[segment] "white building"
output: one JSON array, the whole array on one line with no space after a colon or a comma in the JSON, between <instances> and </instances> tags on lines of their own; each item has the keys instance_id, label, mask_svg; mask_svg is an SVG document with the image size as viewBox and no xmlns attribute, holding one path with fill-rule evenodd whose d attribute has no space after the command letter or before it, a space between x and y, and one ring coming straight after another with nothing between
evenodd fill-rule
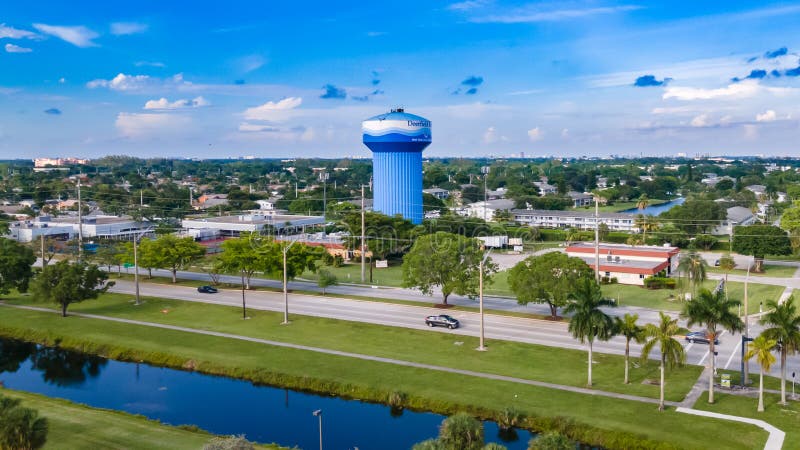
<instances>
[{"instance_id":1,"label":"white building","mask_svg":"<svg viewBox=\"0 0 800 450\"><path fill-rule=\"evenodd\" d=\"M712 233L716 235L731 235L735 226L742 226L751 225L757 222L757 218L750 209L739 206L735 206L726 209L726 220L716 227Z\"/></svg>"},{"instance_id":2,"label":"white building","mask_svg":"<svg viewBox=\"0 0 800 450\"><path fill-rule=\"evenodd\" d=\"M464 215L471 217L483 218L488 221L492 221L496 212L506 210L510 211L515 207L515 203L513 200L501 199L496 199L498 200L481 201L469 204L462 210Z\"/></svg>"},{"instance_id":3,"label":"white building","mask_svg":"<svg viewBox=\"0 0 800 450\"><path fill-rule=\"evenodd\" d=\"M448 198L450 193L447 190L436 187L435 188L425 189L422 190L423 193L426 193L431 195L440 200L444 200Z\"/></svg>"},{"instance_id":4,"label":"white building","mask_svg":"<svg viewBox=\"0 0 800 450\"><path fill-rule=\"evenodd\" d=\"M590 194L585 193L581 193L574 191L569 191L568 195L572 200L573 204L573 208L576 208L590 206L594 203L594 197Z\"/></svg>"},{"instance_id":5,"label":"white building","mask_svg":"<svg viewBox=\"0 0 800 450\"><path fill-rule=\"evenodd\" d=\"M635 215L620 213L600 213L597 221L593 212L581 211L544 210L522 209L515 209L511 211L513 220L521 224L532 226L550 228L574 228L588 230L594 230L598 222L606 224L610 230L617 231L638 232L635 223Z\"/></svg>"},{"instance_id":6,"label":"white building","mask_svg":"<svg viewBox=\"0 0 800 450\"><path fill-rule=\"evenodd\" d=\"M10 227L11 238L22 242L28 242L42 235L67 240L79 236L81 230L84 238L110 239L117 240L130 240L136 235L150 228L151 224L146 221L138 221L126 216L90 215L83 217L82 231L80 228L77 216L61 216L57 217L41 216L32 221L13 222Z\"/></svg>"},{"instance_id":7,"label":"white building","mask_svg":"<svg viewBox=\"0 0 800 450\"><path fill-rule=\"evenodd\" d=\"M558 192L556 186L551 185L544 181L537 181L532 183L539 189L539 195L544 196L550 194L554 194Z\"/></svg>"},{"instance_id":8,"label":"white building","mask_svg":"<svg viewBox=\"0 0 800 450\"><path fill-rule=\"evenodd\" d=\"M281 214L267 214L261 211L257 211L242 215L186 219L182 220L182 227L188 231L205 229L218 230L220 236L238 236L243 232L249 232L262 233L266 230L272 229L279 233L286 231L304 231L308 227L324 224L325 220L322 216L285 215Z\"/></svg>"},{"instance_id":9,"label":"white building","mask_svg":"<svg viewBox=\"0 0 800 450\"><path fill-rule=\"evenodd\" d=\"M654 276L662 276L667 277L676 272L679 260L679 248L667 246L662 247L654 246L634 246L619 244L601 244L599 248L600 268L601 276L609 278L616 278L619 283L633 285L643 285L646 278ZM597 263L596 251L594 243L573 243L565 250L568 256L580 258L596 271Z\"/></svg>"}]
</instances>

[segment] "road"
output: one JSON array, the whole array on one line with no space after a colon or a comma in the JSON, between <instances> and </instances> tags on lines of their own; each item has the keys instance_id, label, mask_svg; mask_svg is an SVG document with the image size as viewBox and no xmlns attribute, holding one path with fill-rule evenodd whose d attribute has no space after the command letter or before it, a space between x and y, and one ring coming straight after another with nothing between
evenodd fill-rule
<instances>
[{"instance_id":1,"label":"road","mask_svg":"<svg viewBox=\"0 0 800 450\"><path fill-rule=\"evenodd\" d=\"M413 306L339 298L315 296L300 294L289 294L289 313L415 329L428 329L424 323L424 316L432 314L440 314L442 310L427 306ZM584 350L585 346L571 337L564 323L488 314L485 317L485 335L487 340L497 339L537 344L555 347ZM241 290L222 290L217 294L198 294L195 288L160 284L141 283L141 295L241 307ZM736 370L740 363L740 336L724 333L720 338L721 343L718 347L718 367ZM284 311L283 293L257 291L250 291L247 295L248 308L272 311ZM458 336L478 336L480 317L478 313L459 311L448 312L462 323L462 327L453 331L435 327L432 331L449 333ZM687 363L697 365L708 365L708 345L684 343L687 354ZM607 342L596 342L594 348L596 352L624 355L625 340L617 337ZM119 280L111 291L133 295L135 287L132 282ZM797 358L790 358L788 373L800 370ZM632 343L632 355L638 355L641 349L640 345ZM751 333L758 333L758 327L751 322ZM777 364L770 373L779 375L779 368ZM755 364L751 364L751 372L756 373L758 369Z\"/></svg>"}]
</instances>

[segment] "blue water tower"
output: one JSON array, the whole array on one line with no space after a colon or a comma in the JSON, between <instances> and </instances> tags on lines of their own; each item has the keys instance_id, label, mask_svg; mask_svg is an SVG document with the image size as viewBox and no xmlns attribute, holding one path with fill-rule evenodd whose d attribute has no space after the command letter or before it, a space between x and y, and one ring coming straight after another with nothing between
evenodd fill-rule
<instances>
[{"instance_id":1,"label":"blue water tower","mask_svg":"<svg viewBox=\"0 0 800 450\"><path fill-rule=\"evenodd\" d=\"M399 214L415 224L421 223L423 218L422 191L422 152L431 142L431 122L425 118L405 112L402 107L366 120L362 123L363 142L373 153L373 182L374 210L390 216Z\"/></svg>"}]
</instances>

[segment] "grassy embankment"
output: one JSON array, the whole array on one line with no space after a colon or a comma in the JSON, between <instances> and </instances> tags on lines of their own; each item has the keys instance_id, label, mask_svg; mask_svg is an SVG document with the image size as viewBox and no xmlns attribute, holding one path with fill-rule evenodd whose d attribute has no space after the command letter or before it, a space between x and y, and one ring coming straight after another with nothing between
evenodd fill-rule
<instances>
[{"instance_id":1,"label":"grassy embankment","mask_svg":"<svg viewBox=\"0 0 800 450\"><path fill-rule=\"evenodd\" d=\"M580 440L609 448L624 448L632 445L630 433L687 448L698 448L711 441L726 448L751 448L763 445L765 433L746 425L729 425L718 421L700 420L672 412L658 413L652 404L592 396L550 389L367 361L194 334L73 317L63 319L54 314L1 308L1 333L49 343L60 339L61 345L123 359L138 359L176 367L193 367L204 372L221 374L290 387L314 390L376 401L386 401L394 391L407 395L404 405L447 414L463 408L485 417L495 417L503 407L513 407L530 417L525 424L535 429L561 428ZM476 339L442 333L427 333L295 316L292 326L279 326L280 319L276 313L253 312L253 320L241 321L238 308L216 307L212 310L190 303L149 299L145 307L134 308L127 303L129 299L111 297L78 305L74 310L165 321L274 339L377 354L383 352L393 357L557 382L579 384L585 375L585 353L490 341L490 352L478 353L473 350L477 344ZM598 388L627 392L651 396L656 387L640 384L642 379L654 373L652 366L643 369L630 387L621 386L621 365L618 357L604 356L595 369ZM670 372L668 386L675 384L670 396L679 398L678 385L685 389L698 370L689 368L693 375ZM565 417L589 426L548 419L557 416Z\"/></svg>"},{"instance_id":2,"label":"grassy embankment","mask_svg":"<svg viewBox=\"0 0 800 450\"><path fill-rule=\"evenodd\" d=\"M137 416L117 411L92 408L72 402L14 390L0 389L0 395L22 400L23 406L37 410L40 416L48 418L49 426L48 439L44 449L96 449L103 448L198 449L211 440L213 436L205 432L169 426ZM281 447L266 445L258 448L276 449Z\"/></svg>"},{"instance_id":3,"label":"grassy embankment","mask_svg":"<svg viewBox=\"0 0 800 450\"><path fill-rule=\"evenodd\" d=\"M793 278L799 267L794 266L790 266L766 264L764 266L764 272L756 273L751 271L750 276L753 277L764 277L787 278ZM735 269L729 272L730 275L747 276L747 269ZM706 269L708 273L725 274L725 271L717 267L710 266Z\"/></svg>"}]
</instances>

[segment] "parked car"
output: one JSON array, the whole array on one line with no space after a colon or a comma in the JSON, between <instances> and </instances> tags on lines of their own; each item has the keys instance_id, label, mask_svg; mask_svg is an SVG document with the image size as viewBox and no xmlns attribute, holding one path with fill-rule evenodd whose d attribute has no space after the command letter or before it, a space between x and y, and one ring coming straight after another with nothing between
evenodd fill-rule
<instances>
[{"instance_id":1,"label":"parked car","mask_svg":"<svg viewBox=\"0 0 800 450\"><path fill-rule=\"evenodd\" d=\"M460 324L458 320L448 315L432 315L426 317L425 322L429 327L439 326L443 326L452 329L458 328Z\"/></svg>"},{"instance_id":2,"label":"parked car","mask_svg":"<svg viewBox=\"0 0 800 450\"><path fill-rule=\"evenodd\" d=\"M685 338L688 342L693 343L700 343L709 344L709 341L707 337L706 332L698 331L696 332L691 332L686 335ZM714 342L715 345L719 345L720 341L715 337Z\"/></svg>"},{"instance_id":3,"label":"parked car","mask_svg":"<svg viewBox=\"0 0 800 450\"><path fill-rule=\"evenodd\" d=\"M720 259L716 259L714 262L714 266L717 267L721 266L720 265Z\"/></svg>"},{"instance_id":4,"label":"parked car","mask_svg":"<svg viewBox=\"0 0 800 450\"><path fill-rule=\"evenodd\" d=\"M200 293L213 294L218 292L218 289L212 286L206 285L197 288L197 291Z\"/></svg>"}]
</instances>

